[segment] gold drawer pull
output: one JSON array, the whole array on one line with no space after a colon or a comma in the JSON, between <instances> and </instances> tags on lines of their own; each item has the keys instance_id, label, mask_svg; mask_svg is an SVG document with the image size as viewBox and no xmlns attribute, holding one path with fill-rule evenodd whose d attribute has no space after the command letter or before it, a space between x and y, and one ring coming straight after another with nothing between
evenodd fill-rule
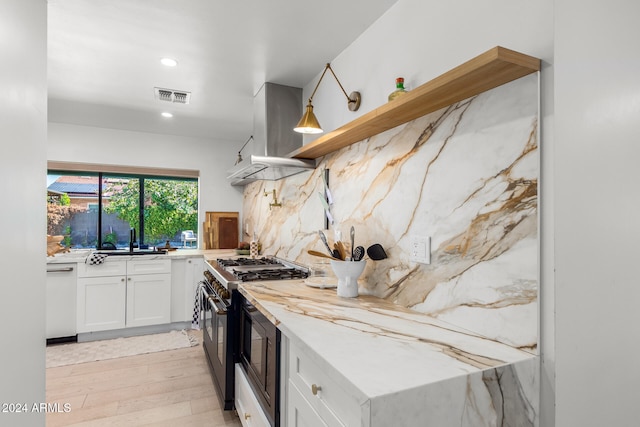
<instances>
[{"instance_id":1,"label":"gold drawer pull","mask_svg":"<svg viewBox=\"0 0 640 427\"><path fill-rule=\"evenodd\" d=\"M251 418L251 414L247 413L244 413L244 416L245 420L246 420Z\"/></svg>"},{"instance_id":2,"label":"gold drawer pull","mask_svg":"<svg viewBox=\"0 0 640 427\"><path fill-rule=\"evenodd\" d=\"M316 385L317 384L312 384L311 386L311 390L313 395L317 395L319 393L317 392L321 390L321 387Z\"/></svg>"}]
</instances>

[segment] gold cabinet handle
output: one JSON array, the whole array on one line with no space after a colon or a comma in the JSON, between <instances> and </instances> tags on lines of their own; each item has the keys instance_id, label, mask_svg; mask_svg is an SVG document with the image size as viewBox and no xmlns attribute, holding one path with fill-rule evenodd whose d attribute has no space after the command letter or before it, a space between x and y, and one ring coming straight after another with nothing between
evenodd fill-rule
<instances>
[{"instance_id":1,"label":"gold cabinet handle","mask_svg":"<svg viewBox=\"0 0 640 427\"><path fill-rule=\"evenodd\" d=\"M244 413L244 416L245 420L246 420L251 418L251 414L247 413Z\"/></svg>"},{"instance_id":2,"label":"gold cabinet handle","mask_svg":"<svg viewBox=\"0 0 640 427\"><path fill-rule=\"evenodd\" d=\"M315 384L312 384L311 386L311 390L313 395L317 395L319 393L317 392L321 390L321 387Z\"/></svg>"}]
</instances>

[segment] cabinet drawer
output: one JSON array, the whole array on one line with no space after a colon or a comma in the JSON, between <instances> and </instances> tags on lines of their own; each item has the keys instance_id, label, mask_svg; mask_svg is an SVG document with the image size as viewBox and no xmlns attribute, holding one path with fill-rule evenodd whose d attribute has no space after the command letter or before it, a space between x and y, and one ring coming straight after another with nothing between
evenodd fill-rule
<instances>
[{"instance_id":1,"label":"cabinet drawer","mask_svg":"<svg viewBox=\"0 0 640 427\"><path fill-rule=\"evenodd\" d=\"M126 275L127 265L126 261L110 261L108 260L102 264L92 265L84 263L78 263L78 269L77 273L79 278L86 277L97 277L118 276L122 276Z\"/></svg>"},{"instance_id":2,"label":"cabinet drawer","mask_svg":"<svg viewBox=\"0 0 640 427\"><path fill-rule=\"evenodd\" d=\"M289 377L291 381L328 426L360 425L360 407L356 398L348 393L331 377L332 373L326 367L322 368L305 350L290 342L289 353Z\"/></svg>"},{"instance_id":3,"label":"cabinet drawer","mask_svg":"<svg viewBox=\"0 0 640 427\"><path fill-rule=\"evenodd\" d=\"M301 393L292 381L290 379L288 386L289 391L288 395L289 399L287 407L287 427L327 427L327 425L315 411L307 400L303 397Z\"/></svg>"},{"instance_id":4,"label":"cabinet drawer","mask_svg":"<svg viewBox=\"0 0 640 427\"><path fill-rule=\"evenodd\" d=\"M270 427L269 422L262 410L257 399L253 393L250 385L240 364L235 364L235 404L237 412L241 422L244 427Z\"/></svg>"},{"instance_id":5,"label":"cabinet drawer","mask_svg":"<svg viewBox=\"0 0 640 427\"><path fill-rule=\"evenodd\" d=\"M160 259L162 260L154 259L147 260L139 259L127 261L126 271L127 269L127 275L147 274L166 273L171 273L171 259Z\"/></svg>"}]
</instances>

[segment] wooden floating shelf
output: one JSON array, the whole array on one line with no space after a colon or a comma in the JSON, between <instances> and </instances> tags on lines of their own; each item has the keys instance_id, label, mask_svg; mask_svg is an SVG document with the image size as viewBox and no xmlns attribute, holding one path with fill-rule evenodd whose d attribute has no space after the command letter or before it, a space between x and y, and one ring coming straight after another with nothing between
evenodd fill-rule
<instances>
[{"instance_id":1,"label":"wooden floating shelf","mask_svg":"<svg viewBox=\"0 0 640 427\"><path fill-rule=\"evenodd\" d=\"M367 113L339 128L290 153L287 157L315 159L440 109L540 70L540 59L497 46L395 99Z\"/></svg>"}]
</instances>

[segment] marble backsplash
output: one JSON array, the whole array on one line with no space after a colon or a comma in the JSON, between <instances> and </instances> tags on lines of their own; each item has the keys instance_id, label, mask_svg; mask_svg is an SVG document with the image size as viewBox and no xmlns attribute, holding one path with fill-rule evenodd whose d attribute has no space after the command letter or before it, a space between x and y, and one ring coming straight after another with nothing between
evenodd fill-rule
<instances>
[{"instance_id":1,"label":"marble backsplash","mask_svg":"<svg viewBox=\"0 0 640 427\"><path fill-rule=\"evenodd\" d=\"M247 185L244 190L242 229L246 241L255 232L263 247L263 253L307 264L315 263L319 259L306 254L309 249L325 251L317 231L324 228L323 208L318 194L323 192L322 170L328 169L333 202L330 210L336 222L325 232L332 242L339 231L347 242L351 225L356 229L356 245L368 246L379 242L385 249L389 258L379 261L369 260L359 283L361 293L377 296L526 351L536 353L538 338L538 199L539 156L538 149L538 75L533 74L435 112L325 156L314 171L275 181L259 181ZM431 264L425 265L409 261L412 236L429 236L431 240ZM274 188L281 207L270 207Z\"/></svg>"}]
</instances>

